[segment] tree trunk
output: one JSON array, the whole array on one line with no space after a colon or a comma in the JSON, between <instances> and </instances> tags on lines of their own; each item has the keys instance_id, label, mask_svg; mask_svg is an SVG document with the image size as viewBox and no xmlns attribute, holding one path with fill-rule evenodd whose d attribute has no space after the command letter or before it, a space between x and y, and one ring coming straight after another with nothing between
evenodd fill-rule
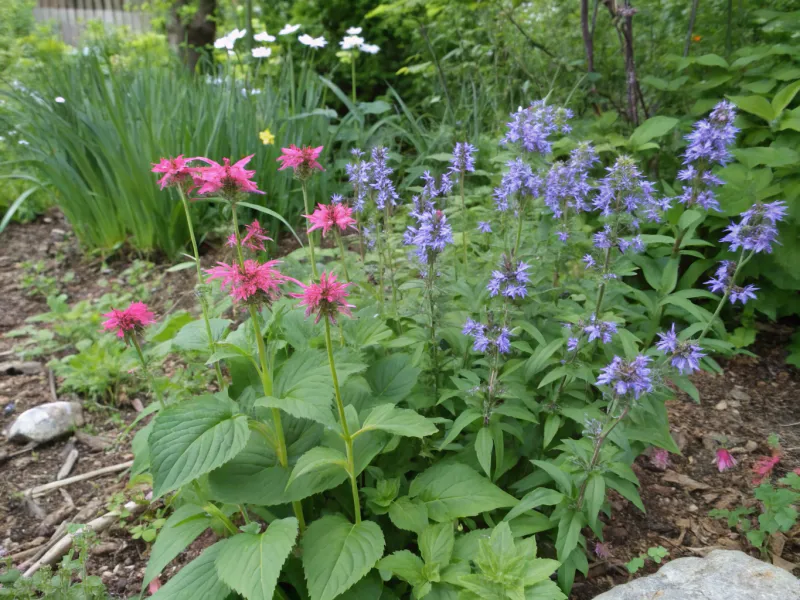
<instances>
[{"instance_id":1,"label":"tree trunk","mask_svg":"<svg viewBox=\"0 0 800 600\"><path fill-rule=\"evenodd\" d=\"M605 0L607 8L615 22L623 52L625 65L627 96L627 109L629 121L635 125L639 125L639 118L637 106L637 97L640 93L635 67L632 22L632 18L636 11L630 4L630 0L625 0L623 6L615 9L615 3L610 0Z\"/></svg>"},{"instance_id":2,"label":"tree trunk","mask_svg":"<svg viewBox=\"0 0 800 600\"><path fill-rule=\"evenodd\" d=\"M594 58L592 32L590 32L589 21L589 0L581 0L581 26L587 61L587 73L592 74L594 71Z\"/></svg>"},{"instance_id":3,"label":"tree trunk","mask_svg":"<svg viewBox=\"0 0 800 600\"><path fill-rule=\"evenodd\" d=\"M192 0L178 0L173 4L172 13L172 21L169 27L169 38L171 43L179 46L179 51L184 63L189 70L194 72L201 56L206 53L205 48L214 43L216 36L216 21L212 18L216 15L217 5L217 0L198 0L197 9L192 18L187 23L178 16L180 8L190 3Z\"/></svg>"}]
</instances>

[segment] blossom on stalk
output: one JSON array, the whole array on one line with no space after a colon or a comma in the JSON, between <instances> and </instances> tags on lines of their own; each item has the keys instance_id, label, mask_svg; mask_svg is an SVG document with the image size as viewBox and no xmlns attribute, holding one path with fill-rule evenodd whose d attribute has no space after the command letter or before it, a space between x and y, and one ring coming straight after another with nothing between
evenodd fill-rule
<instances>
[{"instance_id":1,"label":"blossom on stalk","mask_svg":"<svg viewBox=\"0 0 800 600\"><path fill-rule=\"evenodd\" d=\"M595 247L599 249L608 249L617 246L622 254L630 250L634 253L642 253L645 249L645 244L639 235L634 236L629 239L620 236L615 232L610 225L606 224L602 230L593 235L593 242Z\"/></svg>"},{"instance_id":2,"label":"blossom on stalk","mask_svg":"<svg viewBox=\"0 0 800 600\"><path fill-rule=\"evenodd\" d=\"M256 171L244 169L245 165L255 156L251 154L231 165L228 158L223 159L223 165L206 158L199 157L196 159L204 162L210 166L195 169L193 176L195 185L199 188L197 193L204 195L219 192L228 199L232 199L241 193L254 193L263 194L264 192L258 190L256 182L251 180Z\"/></svg>"},{"instance_id":3,"label":"blossom on stalk","mask_svg":"<svg viewBox=\"0 0 800 600\"><path fill-rule=\"evenodd\" d=\"M717 449L715 454L714 463L717 467L720 473L732 468L737 465L737 462L727 449L723 448Z\"/></svg>"},{"instance_id":4,"label":"blossom on stalk","mask_svg":"<svg viewBox=\"0 0 800 600\"><path fill-rule=\"evenodd\" d=\"M547 174L544 183L544 203L552 211L555 218L560 219L571 209L576 213L583 212L589 210L586 199L591 187L588 182L588 170L598 159L595 151L591 144L584 142L571 152L569 161L558 161L553 164Z\"/></svg>"},{"instance_id":5,"label":"blossom on stalk","mask_svg":"<svg viewBox=\"0 0 800 600\"><path fill-rule=\"evenodd\" d=\"M298 24L287 24L278 32L278 35L283 36L291 34L297 31L301 26Z\"/></svg>"},{"instance_id":6,"label":"blossom on stalk","mask_svg":"<svg viewBox=\"0 0 800 600\"><path fill-rule=\"evenodd\" d=\"M340 42L340 46L343 50L347 50L358 49L364 44L365 40L361 37L357 35L346 35Z\"/></svg>"},{"instance_id":7,"label":"blossom on stalk","mask_svg":"<svg viewBox=\"0 0 800 600\"><path fill-rule=\"evenodd\" d=\"M323 237L325 237L332 228L336 227L343 233L349 228L355 229L356 220L352 218L353 209L344 204L332 204L330 205L318 204L318 208L310 215L302 215L310 221L311 225L308 229L308 233L321 228Z\"/></svg>"},{"instance_id":8,"label":"blossom on stalk","mask_svg":"<svg viewBox=\"0 0 800 600\"><path fill-rule=\"evenodd\" d=\"M255 252L260 251L265 251L265 242L273 240L266 235L266 230L263 229L258 221L254 220L253 222L246 226L246 231L245 235L241 240L241 246ZM231 247L236 247L237 243L236 233L234 232L229 237L226 244Z\"/></svg>"},{"instance_id":9,"label":"blossom on stalk","mask_svg":"<svg viewBox=\"0 0 800 600\"><path fill-rule=\"evenodd\" d=\"M290 168L294 169L295 177L302 180L309 178L315 169L317 170L324 171L323 167L317 160L323 149L323 146L315 147L307 146L300 148L293 144L286 148L281 149L282 155L275 160L281 163L280 171Z\"/></svg>"},{"instance_id":10,"label":"blossom on stalk","mask_svg":"<svg viewBox=\"0 0 800 600\"><path fill-rule=\"evenodd\" d=\"M599 181L597 195L593 201L593 207L606 217L626 217L626 224L630 229L637 230L639 225L638 214L642 213L648 220L658 221L660 217L659 213L669 207L669 201L665 199L658 200L655 196L655 185L642 175L634 159L627 156L620 156L612 166L606 169L607 175Z\"/></svg>"},{"instance_id":11,"label":"blossom on stalk","mask_svg":"<svg viewBox=\"0 0 800 600\"><path fill-rule=\"evenodd\" d=\"M115 330L117 338L125 338L130 335L141 333L145 326L155 323L154 315L149 309L145 303L139 302L133 302L125 310L113 309L109 312L101 315L107 319L103 324L103 330L108 331Z\"/></svg>"},{"instance_id":12,"label":"blossom on stalk","mask_svg":"<svg viewBox=\"0 0 800 600\"><path fill-rule=\"evenodd\" d=\"M686 138L689 144L684 155L684 168L678 174L678 180L689 183L683 187L682 194L678 197L679 201L689 207L697 205L706 210L721 210L713 189L723 183L711 170L714 165L725 166L731 159L731 147L739 130L733 124L736 112L733 104L725 100L716 105L708 119L699 120Z\"/></svg>"},{"instance_id":13,"label":"blossom on stalk","mask_svg":"<svg viewBox=\"0 0 800 600\"><path fill-rule=\"evenodd\" d=\"M388 157L388 149L384 147L377 147L372 149L371 154L371 160L369 164L368 170L370 178L369 185L372 189L376 191L375 200L376 206L378 210L384 210L387 202L393 207L397 205L397 200L399 200L399 196L390 177L394 170L387 165Z\"/></svg>"},{"instance_id":14,"label":"blossom on stalk","mask_svg":"<svg viewBox=\"0 0 800 600\"><path fill-rule=\"evenodd\" d=\"M510 340L511 332L506 326L487 325L468 318L462 330L463 334L473 338L473 350L478 352L487 353L496 352L500 354L508 354L511 350Z\"/></svg>"},{"instance_id":15,"label":"blossom on stalk","mask_svg":"<svg viewBox=\"0 0 800 600\"><path fill-rule=\"evenodd\" d=\"M606 385L612 388L614 394L621 397L631 395L637 400L643 393L653 391L653 383L649 366L650 358L640 354L631 361L627 361L616 355L610 364L603 368L597 379L597 385Z\"/></svg>"},{"instance_id":16,"label":"blossom on stalk","mask_svg":"<svg viewBox=\"0 0 800 600\"><path fill-rule=\"evenodd\" d=\"M434 176L431 175L430 171L426 171L421 175L424 182L422 193L423 197L429 201L440 196L447 196L452 190L454 183L448 172L441 175L438 186Z\"/></svg>"},{"instance_id":17,"label":"blossom on stalk","mask_svg":"<svg viewBox=\"0 0 800 600\"><path fill-rule=\"evenodd\" d=\"M346 34L349 35L358 35L362 33L362 27L351 27L346 30Z\"/></svg>"},{"instance_id":18,"label":"blossom on stalk","mask_svg":"<svg viewBox=\"0 0 800 600\"><path fill-rule=\"evenodd\" d=\"M316 312L315 324L319 322L321 318L326 317L332 324L336 324L336 315L340 313L352 317L350 309L355 307L347 303L345 299L349 296L347 288L351 283L338 282L334 273L322 272L319 283L312 283L308 285L298 284L303 288L303 292L290 294L291 297L301 299L300 305L306 307L305 312L306 317Z\"/></svg>"},{"instance_id":19,"label":"blossom on stalk","mask_svg":"<svg viewBox=\"0 0 800 600\"><path fill-rule=\"evenodd\" d=\"M259 133L259 138L263 145L272 145L275 141L275 137L269 129L265 129Z\"/></svg>"},{"instance_id":20,"label":"blossom on stalk","mask_svg":"<svg viewBox=\"0 0 800 600\"><path fill-rule=\"evenodd\" d=\"M190 167L188 163L195 159L185 159L182 154L172 158L161 158L158 163L153 163L151 172L164 174L162 178L158 180L161 189L174 185L180 185L191 180L197 168Z\"/></svg>"},{"instance_id":21,"label":"blossom on stalk","mask_svg":"<svg viewBox=\"0 0 800 600\"><path fill-rule=\"evenodd\" d=\"M500 143L505 146L519 144L521 148L527 152L536 152L547 155L551 150L551 145L547 138L554 133L569 133L571 129L567 122L573 115L571 110L560 107L546 105L544 100L534 102L528 107L512 113L511 121L507 123L508 131Z\"/></svg>"},{"instance_id":22,"label":"blossom on stalk","mask_svg":"<svg viewBox=\"0 0 800 600\"><path fill-rule=\"evenodd\" d=\"M373 163L369 161L364 160L364 152L355 148L350 151L355 160L345 165L345 169L348 176L348 180L352 185L354 194L353 208L357 214L364 211L366 204L366 199L370 185L370 180Z\"/></svg>"},{"instance_id":23,"label":"blossom on stalk","mask_svg":"<svg viewBox=\"0 0 800 600\"><path fill-rule=\"evenodd\" d=\"M485 221L479 221L477 225L477 228L479 232L489 234L487 233L492 233L492 228L490 223Z\"/></svg>"},{"instance_id":24,"label":"blossom on stalk","mask_svg":"<svg viewBox=\"0 0 800 600\"><path fill-rule=\"evenodd\" d=\"M368 54L373 54L371 55L377 54L380 50L380 46L373 44L365 44L360 45L360 50Z\"/></svg>"},{"instance_id":25,"label":"blossom on stalk","mask_svg":"<svg viewBox=\"0 0 800 600\"><path fill-rule=\"evenodd\" d=\"M689 340L680 342L675 330L675 323L668 332L658 333L659 340L656 344L656 348L666 355L671 355L671 364L682 374L691 373L700 369L699 363L700 359L705 355L699 345Z\"/></svg>"},{"instance_id":26,"label":"blossom on stalk","mask_svg":"<svg viewBox=\"0 0 800 600\"><path fill-rule=\"evenodd\" d=\"M315 49L322 48L327 44L327 40L322 36L315 38L307 34L302 34L297 38L300 43L304 45Z\"/></svg>"},{"instance_id":27,"label":"blossom on stalk","mask_svg":"<svg viewBox=\"0 0 800 600\"><path fill-rule=\"evenodd\" d=\"M511 258L504 254L502 257L500 268L493 271L487 287L491 297L499 295L512 299L525 297L527 294L527 285L530 279L527 271L530 266L521 261L517 263L512 262Z\"/></svg>"},{"instance_id":28,"label":"blossom on stalk","mask_svg":"<svg viewBox=\"0 0 800 600\"><path fill-rule=\"evenodd\" d=\"M504 212L512 209L516 212L521 201L528 197L535 197L539 195L542 183L541 178L534 174L532 168L519 157L507 163L508 170L503 174L500 185L494 191L494 197L497 210Z\"/></svg>"},{"instance_id":29,"label":"blossom on stalk","mask_svg":"<svg viewBox=\"0 0 800 600\"><path fill-rule=\"evenodd\" d=\"M601 340L603 344L610 343L614 334L616 334L618 330L616 322L610 321L600 321L596 319L596 315L591 315L589 323L584 326L583 330L588 336L588 341L591 342L597 339Z\"/></svg>"},{"instance_id":30,"label":"blossom on stalk","mask_svg":"<svg viewBox=\"0 0 800 600\"><path fill-rule=\"evenodd\" d=\"M762 203L758 202L742 214L740 223L733 223L725 230L729 233L720 240L729 243L731 252L737 251L740 247L746 250L750 250L756 253L765 252L770 253L778 234L776 224L786 216L786 203L781 200L769 203Z\"/></svg>"},{"instance_id":31,"label":"blossom on stalk","mask_svg":"<svg viewBox=\"0 0 800 600\"><path fill-rule=\"evenodd\" d=\"M755 474L753 482L756 486L771 476L773 470L781 460L781 456L779 452L776 452L770 457L763 456L757 460L752 469Z\"/></svg>"},{"instance_id":32,"label":"blossom on stalk","mask_svg":"<svg viewBox=\"0 0 800 600\"><path fill-rule=\"evenodd\" d=\"M734 285L733 278L737 267L737 263L733 261L723 260L720 263L713 277L705 283L713 293L729 294L732 303L740 302L744 304L751 299L756 299L756 292L759 288L754 285L750 284L743 286Z\"/></svg>"},{"instance_id":33,"label":"blossom on stalk","mask_svg":"<svg viewBox=\"0 0 800 600\"><path fill-rule=\"evenodd\" d=\"M475 168L474 160L474 156L477 151L475 147L467 142L456 142L453 152L453 157L450 161L449 171L454 174L458 174L466 172L474 172Z\"/></svg>"},{"instance_id":34,"label":"blossom on stalk","mask_svg":"<svg viewBox=\"0 0 800 600\"><path fill-rule=\"evenodd\" d=\"M263 46L259 47L256 47L251 50L251 54L253 58L266 58L270 57L272 53L272 49L270 47Z\"/></svg>"},{"instance_id":35,"label":"blossom on stalk","mask_svg":"<svg viewBox=\"0 0 800 600\"><path fill-rule=\"evenodd\" d=\"M416 247L415 252L417 259L425 265L432 265L437 256L444 251L447 245L453 243L452 229L446 217L442 211L429 208L419 212L415 211L411 213L417 220L416 225L409 225L403 237L404 245L412 245Z\"/></svg>"},{"instance_id":36,"label":"blossom on stalk","mask_svg":"<svg viewBox=\"0 0 800 600\"><path fill-rule=\"evenodd\" d=\"M249 259L244 261L243 266L218 262L216 267L206 270L209 281L219 279L223 290L227 289L229 295L236 301L249 302L265 301L272 302L280 296L280 286L290 279L278 271L276 267L281 262L275 260L261 263L256 260Z\"/></svg>"},{"instance_id":37,"label":"blossom on stalk","mask_svg":"<svg viewBox=\"0 0 800 600\"><path fill-rule=\"evenodd\" d=\"M269 33L265 31L257 34L253 36L253 40L264 43L268 43L276 41L276 37L269 34Z\"/></svg>"}]
</instances>

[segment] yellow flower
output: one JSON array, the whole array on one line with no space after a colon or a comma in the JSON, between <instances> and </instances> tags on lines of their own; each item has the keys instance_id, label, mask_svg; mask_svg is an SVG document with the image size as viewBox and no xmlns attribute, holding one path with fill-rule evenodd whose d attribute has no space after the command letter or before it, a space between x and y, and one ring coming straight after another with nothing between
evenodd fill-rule
<instances>
[{"instance_id":1,"label":"yellow flower","mask_svg":"<svg viewBox=\"0 0 800 600\"><path fill-rule=\"evenodd\" d=\"M265 129L265 130L259 133L259 137L264 145L271 145L275 142L275 137L269 129Z\"/></svg>"}]
</instances>

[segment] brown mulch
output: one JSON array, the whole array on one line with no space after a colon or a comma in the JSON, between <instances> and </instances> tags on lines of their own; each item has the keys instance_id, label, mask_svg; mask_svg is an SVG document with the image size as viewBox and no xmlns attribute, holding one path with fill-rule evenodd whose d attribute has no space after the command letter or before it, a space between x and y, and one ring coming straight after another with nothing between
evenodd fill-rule
<instances>
[{"instance_id":1,"label":"brown mulch","mask_svg":"<svg viewBox=\"0 0 800 600\"><path fill-rule=\"evenodd\" d=\"M685 556L701 556L715 548L740 549L756 556L744 538L707 514L714 508L733 508L752 501L752 466L759 457L771 454L766 442L770 433L778 433L784 451L775 473L780 476L800 466L800 372L785 364L785 347L794 328L788 324L764 325L752 350L758 357L741 355L720 363L726 371L721 376L702 372L693 378L703 397L700 405L682 394L668 404L673 435L683 454L671 457L667 472L656 470L645 455L633 466L642 484L641 493L647 512L642 513L623 498L612 493L612 514L604 531L612 555L606 560L590 557L591 571L587 581L578 575L571 598L587 600L630 578L623 565L652 546L663 546L670 552L667 560ZM104 263L100 258L84 257L60 212L54 211L33 223L10 225L2 235L3 254L0 258L0 289L4 290L0 319L0 362L14 359L12 348L18 342L2 335L24 324L26 318L48 310L44 298L27 296L21 284L22 262L45 261L48 272L59 278L67 270L74 272L74 280L58 284L71 303L107 292L96 283L101 278L114 280L129 264L121 259ZM136 416L131 397L118 407L85 406L86 432L108 438L113 442L106 450L95 450L71 438L56 441L0 464L0 546L12 555L52 534L54 525L44 526L18 494L26 488L52 481L63 462L65 448L73 442L81 454L71 476L131 459L129 435L122 433ZM101 576L111 594L119 598L138 594L150 548L142 540L133 540L125 526L113 526L101 539L101 553L90 556L89 573ZM12 415L0 415L0 429L6 429L23 410L52 400L46 367L34 375L0 376L0 409L13 401L16 406ZM108 497L125 490L128 474L123 472L64 487L78 510L95 501L98 515L105 511ZM153 293L155 312L193 307L193 270L165 274L161 289ZM788 569L800 563L800 528L774 542L772 556L762 557ZM720 474L712 462L718 436L725 436L739 464L732 470ZM200 538L167 569L162 582L214 541L209 532ZM57 490L36 501L47 515L56 515L68 500ZM225 248L205 252L204 264L225 257ZM21 448L0 438L0 454ZM296 247L293 239L280 243L284 253ZM637 576L655 571L657 567L650 563Z\"/></svg>"}]
</instances>

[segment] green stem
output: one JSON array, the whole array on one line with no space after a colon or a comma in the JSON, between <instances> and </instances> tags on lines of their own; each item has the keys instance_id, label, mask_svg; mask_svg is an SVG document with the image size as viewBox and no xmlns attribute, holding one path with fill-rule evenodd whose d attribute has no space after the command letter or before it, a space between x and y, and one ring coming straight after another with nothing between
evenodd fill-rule
<instances>
[{"instance_id":1,"label":"green stem","mask_svg":"<svg viewBox=\"0 0 800 600\"><path fill-rule=\"evenodd\" d=\"M518 254L521 240L521 235L523 219L524 211L526 202L524 199L520 204L519 212L518 217L518 224L516 236L516 240L514 248L513 257L517 258Z\"/></svg>"},{"instance_id":2,"label":"green stem","mask_svg":"<svg viewBox=\"0 0 800 600\"><path fill-rule=\"evenodd\" d=\"M351 55L351 92L353 105L355 106L356 102L356 74L355 55L354 51Z\"/></svg>"},{"instance_id":3,"label":"green stem","mask_svg":"<svg viewBox=\"0 0 800 600\"><path fill-rule=\"evenodd\" d=\"M380 314L383 315L385 306L384 301L385 292L384 281L384 265L383 242L383 236L376 233L378 249L378 279Z\"/></svg>"},{"instance_id":4,"label":"green stem","mask_svg":"<svg viewBox=\"0 0 800 600\"><path fill-rule=\"evenodd\" d=\"M744 259L744 249L742 249L737 266L726 288L722 298L719 303L714 313L702 331L697 340L698 344L702 341L719 315L730 294L731 289L735 284L738 275L741 269L752 257L754 253L750 254L747 259Z\"/></svg>"},{"instance_id":5,"label":"green stem","mask_svg":"<svg viewBox=\"0 0 800 600\"><path fill-rule=\"evenodd\" d=\"M150 372L139 343L135 333L129 336L136 350L149 384L151 387L160 405L162 410L165 408L165 404L163 400L162 396L155 383L155 381Z\"/></svg>"},{"instance_id":6,"label":"green stem","mask_svg":"<svg viewBox=\"0 0 800 600\"><path fill-rule=\"evenodd\" d=\"M350 480L354 506L355 520L357 524L361 522L361 512L359 495L355 470L353 444L353 439L349 431L343 403L341 396L334 360L329 318L323 317L325 324L325 333L326 345L330 369L334 387L336 403L346 449L348 468L348 472Z\"/></svg>"},{"instance_id":7,"label":"green stem","mask_svg":"<svg viewBox=\"0 0 800 600\"><path fill-rule=\"evenodd\" d=\"M397 290L395 282L395 274L393 252L390 241L391 225L388 200L384 208L384 231L386 235L386 256L389 268L390 283L392 290L392 302L393 314L397 315Z\"/></svg>"},{"instance_id":8,"label":"green stem","mask_svg":"<svg viewBox=\"0 0 800 600\"><path fill-rule=\"evenodd\" d=\"M592 457L590 461L588 471L591 472L599 459L601 449L606 439L612 431L624 418L630 409L630 405L627 405L619 417L611 419L610 424L597 439ZM576 505L580 511L585 496L586 488L588 484L589 475L587 472L587 476L581 485Z\"/></svg>"},{"instance_id":9,"label":"green stem","mask_svg":"<svg viewBox=\"0 0 800 600\"><path fill-rule=\"evenodd\" d=\"M206 297L205 278L201 266L198 247L193 227L188 201L180 184L177 188L182 201L193 250L197 274L198 282L202 289L200 291L200 302L211 354L213 355L216 350L216 345L214 341L208 311L208 305ZM224 381L218 360L215 364L215 368L218 385L220 389L224 389Z\"/></svg>"},{"instance_id":10,"label":"green stem","mask_svg":"<svg viewBox=\"0 0 800 600\"><path fill-rule=\"evenodd\" d=\"M224 525L228 532L234 535L238 533L238 529L234 525L230 519L215 505L210 502L203 507L205 512L209 514L218 518Z\"/></svg>"},{"instance_id":11,"label":"green stem","mask_svg":"<svg viewBox=\"0 0 800 600\"><path fill-rule=\"evenodd\" d=\"M349 282L350 280L346 265L346 255L344 247L341 236L339 231L335 231L335 234L339 248L341 256L342 264L345 280Z\"/></svg>"},{"instance_id":12,"label":"green stem","mask_svg":"<svg viewBox=\"0 0 800 600\"><path fill-rule=\"evenodd\" d=\"M465 203L465 196L464 185L465 173L462 169L460 180L460 193L463 218L463 244L464 266L466 272L468 268L468 242L467 238L468 222L468 215Z\"/></svg>"},{"instance_id":13,"label":"green stem","mask_svg":"<svg viewBox=\"0 0 800 600\"><path fill-rule=\"evenodd\" d=\"M435 269L435 265L433 260L428 260L428 281L426 286L428 295L431 324L431 349L434 377L434 394L435 402L438 403L438 381L439 375L438 352L438 345L436 335L435 305L434 296L433 285Z\"/></svg>"},{"instance_id":14,"label":"green stem","mask_svg":"<svg viewBox=\"0 0 800 600\"><path fill-rule=\"evenodd\" d=\"M603 269L601 277L601 281L598 288L598 293L594 313L598 319L599 318L606 287L606 282L605 277L608 273L609 265L610 264L611 248L606 248L605 251Z\"/></svg>"},{"instance_id":15,"label":"green stem","mask_svg":"<svg viewBox=\"0 0 800 600\"><path fill-rule=\"evenodd\" d=\"M315 280L318 278L315 256L313 233L309 232L307 235L310 260L311 264L312 273ZM308 198L306 182L304 179L301 184L306 214L310 215L311 213Z\"/></svg>"}]
</instances>

